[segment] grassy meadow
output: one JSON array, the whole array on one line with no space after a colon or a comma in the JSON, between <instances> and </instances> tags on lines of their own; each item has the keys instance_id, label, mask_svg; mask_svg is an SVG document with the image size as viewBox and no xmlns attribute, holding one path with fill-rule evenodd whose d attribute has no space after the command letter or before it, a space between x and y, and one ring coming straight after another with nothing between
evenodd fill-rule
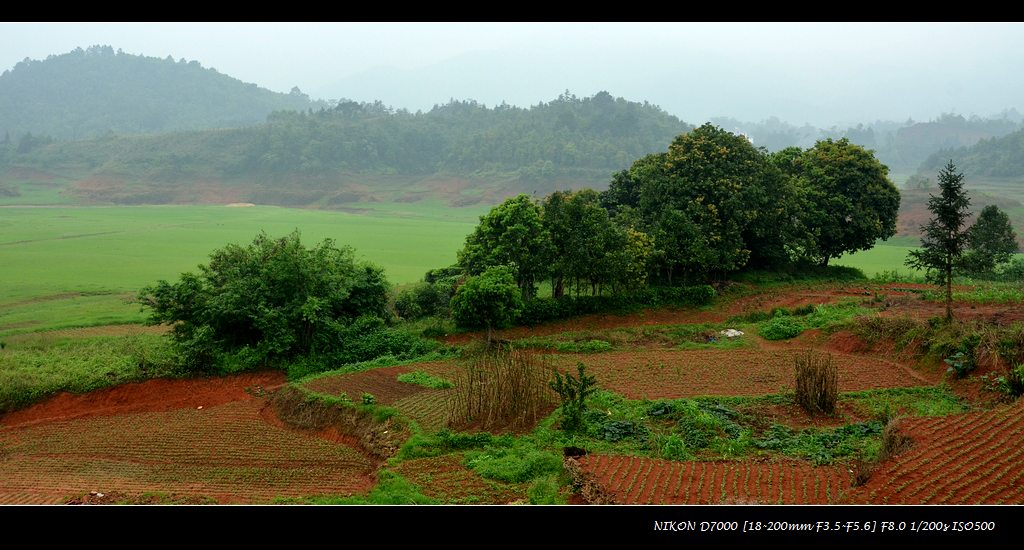
<instances>
[{"instance_id":1,"label":"grassy meadow","mask_svg":"<svg viewBox=\"0 0 1024 550\"><path fill-rule=\"evenodd\" d=\"M304 210L275 207L176 206L0 208L0 337L44 329L142 321L138 307L126 301L140 288L161 279L172 279L206 261L210 252L229 243L248 243L261 230L278 237L298 228L309 245L328 237L354 248L358 257L385 267L390 282L400 284L418 280L427 269L453 264L466 235L470 233L486 207L453 208L445 204L425 201L414 203L379 203L349 211Z\"/></svg>"}]
</instances>

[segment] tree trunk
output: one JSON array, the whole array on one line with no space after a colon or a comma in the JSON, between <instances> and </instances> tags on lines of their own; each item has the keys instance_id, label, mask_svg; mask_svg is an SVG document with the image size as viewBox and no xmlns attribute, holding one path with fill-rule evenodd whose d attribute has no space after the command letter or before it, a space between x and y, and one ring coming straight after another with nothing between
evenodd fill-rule
<instances>
[{"instance_id":1,"label":"tree trunk","mask_svg":"<svg viewBox=\"0 0 1024 550\"><path fill-rule=\"evenodd\" d=\"M952 271L951 267L947 267L945 276L946 282L946 320L950 322L953 318L952 311L952 296L951 285Z\"/></svg>"},{"instance_id":2,"label":"tree trunk","mask_svg":"<svg viewBox=\"0 0 1024 550\"><path fill-rule=\"evenodd\" d=\"M487 349L490 349L492 340L492 325L489 321L487 324Z\"/></svg>"},{"instance_id":3,"label":"tree trunk","mask_svg":"<svg viewBox=\"0 0 1024 550\"><path fill-rule=\"evenodd\" d=\"M556 278L556 282L553 286L553 297L556 299L563 297L564 293L564 279L561 275Z\"/></svg>"},{"instance_id":4,"label":"tree trunk","mask_svg":"<svg viewBox=\"0 0 1024 550\"><path fill-rule=\"evenodd\" d=\"M827 267L830 259L830 255L825 255L821 263L821 267Z\"/></svg>"}]
</instances>

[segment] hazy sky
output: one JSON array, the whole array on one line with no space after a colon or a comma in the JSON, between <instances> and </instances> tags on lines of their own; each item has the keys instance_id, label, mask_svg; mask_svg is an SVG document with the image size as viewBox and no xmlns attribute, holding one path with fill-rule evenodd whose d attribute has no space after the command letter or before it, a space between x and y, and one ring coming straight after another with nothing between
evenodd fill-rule
<instances>
[{"instance_id":1,"label":"hazy sky","mask_svg":"<svg viewBox=\"0 0 1024 550\"><path fill-rule=\"evenodd\" d=\"M633 100L647 100L694 124L719 115L757 121L774 115L793 123L826 126L879 119L928 120L943 112L990 115L1011 107L1024 110L1024 24L839 24L445 23L280 23L218 23L4 24L0 24L0 71L28 57L38 59L95 44L107 44L131 53L196 60L225 74L281 92L297 86L314 98L380 99L395 106L422 110L452 98L524 105L550 100L566 89L581 97L603 90Z\"/></svg>"}]
</instances>

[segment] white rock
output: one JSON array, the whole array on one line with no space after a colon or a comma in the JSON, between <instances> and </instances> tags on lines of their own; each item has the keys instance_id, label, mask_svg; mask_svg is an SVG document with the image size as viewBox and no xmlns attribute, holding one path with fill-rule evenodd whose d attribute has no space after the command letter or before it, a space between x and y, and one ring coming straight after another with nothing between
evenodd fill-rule
<instances>
[{"instance_id":1,"label":"white rock","mask_svg":"<svg viewBox=\"0 0 1024 550\"><path fill-rule=\"evenodd\" d=\"M744 332L731 328L720 331L720 334L728 338L733 338L743 336Z\"/></svg>"}]
</instances>

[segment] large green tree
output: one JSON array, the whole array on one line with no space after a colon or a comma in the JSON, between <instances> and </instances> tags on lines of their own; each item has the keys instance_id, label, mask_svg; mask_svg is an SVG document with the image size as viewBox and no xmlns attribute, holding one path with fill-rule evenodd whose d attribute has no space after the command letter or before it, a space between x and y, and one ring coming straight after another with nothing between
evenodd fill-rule
<instances>
[{"instance_id":1,"label":"large green tree","mask_svg":"<svg viewBox=\"0 0 1024 550\"><path fill-rule=\"evenodd\" d=\"M813 245L807 250L808 256L823 265L843 254L872 248L878 239L887 239L895 234L900 197L899 191L887 177L888 168L876 159L871 152L843 138L838 140L830 139L819 141L796 161L799 167L799 201L797 210L801 225L813 239Z\"/></svg>"},{"instance_id":2,"label":"large green tree","mask_svg":"<svg viewBox=\"0 0 1024 550\"><path fill-rule=\"evenodd\" d=\"M379 329L388 315L387 307L390 288L381 268L354 260L352 248L336 246L329 238L311 249L302 245L298 231L281 238L271 238L261 233L247 246L231 244L212 253L208 264L199 266L199 273L184 273L178 282L160 281L139 291L139 301L151 311L150 322L169 324L186 366L193 368L213 367L225 360L232 360L244 367L273 365L302 356L346 357L353 333Z\"/></svg>"},{"instance_id":3,"label":"large green tree","mask_svg":"<svg viewBox=\"0 0 1024 550\"><path fill-rule=\"evenodd\" d=\"M452 315L457 326L467 328L487 327L487 343L491 342L493 329L502 327L513 321L523 308L523 302L510 270L504 266L490 267L479 275L469 278L457 291L451 302Z\"/></svg>"},{"instance_id":4,"label":"large green tree","mask_svg":"<svg viewBox=\"0 0 1024 550\"><path fill-rule=\"evenodd\" d=\"M601 207L598 193L590 188L573 192L555 191L543 201L543 213L544 225L549 231L553 253L551 267L553 294L556 298L562 296L565 282L574 283L577 296L589 283L591 293L597 294L603 284L610 283L615 276L607 260L609 255L626 246L625 233L613 224L606 209Z\"/></svg>"},{"instance_id":5,"label":"large green tree","mask_svg":"<svg viewBox=\"0 0 1024 550\"><path fill-rule=\"evenodd\" d=\"M706 124L688 133L678 136L663 157L646 157L630 171L642 180L637 208L650 226L658 251L657 258L670 281L677 270L687 278L703 279L713 274L719 275L744 267L751 256L751 251L744 238L744 232L764 225L765 207L772 198L764 186L765 172L767 165L765 153L752 145L745 137L733 134L710 124Z\"/></svg>"},{"instance_id":6,"label":"large green tree","mask_svg":"<svg viewBox=\"0 0 1024 550\"><path fill-rule=\"evenodd\" d=\"M970 236L964 226L969 214L970 200L964 187L964 176L950 160L938 175L939 196L931 195L927 205L933 217L921 228L922 236L922 244L920 248L909 253L906 264L912 268L925 270L928 279L937 284L944 285L946 290L946 320L952 319L952 280L954 271L962 264L962 259Z\"/></svg>"},{"instance_id":7,"label":"large green tree","mask_svg":"<svg viewBox=\"0 0 1024 550\"><path fill-rule=\"evenodd\" d=\"M536 282L549 274L552 252L550 236L542 221L540 207L524 193L505 201L480 218L480 222L472 233L467 237L464 247L458 254L459 263L469 274L481 274L489 267L500 266L509 266L524 299L529 301L536 293Z\"/></svg>"},{"instance_id":8,"label":"large green tree","mask_svg":"<svg viewBox=\"0 0 1024 550\"><path fill-rule=\"evenodd\" d=\"M965 254L963 265L964 271L972 275L984 277L991 276L996 267L1009 261L1014 253L1018 251L1017 237L1011 224L1008 215L995 205L988 205L982 210L974 224L968 229L968 250Z\"/></svg>"}]
</instances>

